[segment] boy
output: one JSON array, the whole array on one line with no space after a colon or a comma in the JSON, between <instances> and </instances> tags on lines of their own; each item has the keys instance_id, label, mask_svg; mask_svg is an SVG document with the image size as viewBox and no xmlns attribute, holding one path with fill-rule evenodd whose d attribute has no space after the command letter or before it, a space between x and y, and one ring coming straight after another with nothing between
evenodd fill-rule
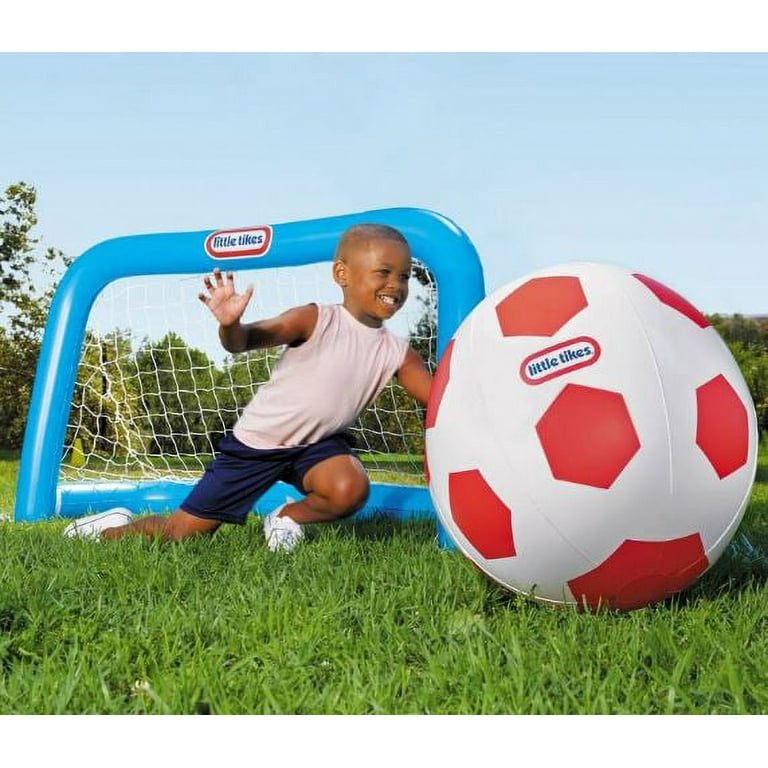
<instances>
[{"instance_id":1,"label":"boy","mask_svg":"<svg viewBox=\"0 0 768 768\"><path fill-rule=\"evenodd\" d=\"M200 534L211 534L224 522L244 524L255 500L279 479L291 483L306 496L300 501L288 502L265 517L264 532L270 550L292 551L303 537L303 524L338 520L359 511L368 497L369 483L363 467L354 456L347 429L394 375L411 396L426 405L432 378L418 354L382 326L407 301L411 264L410 246L400 232L386 225L362 224L348 228L339 241L332 269L333 278L343 291L343 304L298 306L273 318L242 325L240 320L253 293L252 285L242 294L236 293L231 271L224 276L218 269L204 279L205 292L198 294L219 323L219 337L226 351L237 353L252 349L285 345L285 350L270 380L259 388L233 429L220 443L218 455L184 502L172 515L138 517L101 514L75 520L63 534L114 539L129 534L143 534L176 541Z\"/></svg>"}]
</instances>

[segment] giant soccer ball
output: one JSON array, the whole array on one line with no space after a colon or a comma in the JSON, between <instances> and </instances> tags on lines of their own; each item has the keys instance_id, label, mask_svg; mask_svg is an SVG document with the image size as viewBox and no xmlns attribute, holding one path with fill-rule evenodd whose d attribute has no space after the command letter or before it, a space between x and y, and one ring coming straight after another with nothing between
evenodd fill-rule
<instances>
[{"instance_id":1,"label":"giant soccer ball","mask_svg":"<svg viewBox=\"0 0 768 768\"><path fill-rule=\"evenodd\" d=\"M750 393L730 352L703 315L677 293L653 279L612 266L578 262L553 267L518 280L492 293L469 314L444 352L436 373L427 412L426 465L431 494L440 520L460 550L488 576L508 588L542 602L630 610L661 600L687 587L717 560L734 534L748 502L756 468L757 436L756 419Z\"/></svg>"}]
</instances>

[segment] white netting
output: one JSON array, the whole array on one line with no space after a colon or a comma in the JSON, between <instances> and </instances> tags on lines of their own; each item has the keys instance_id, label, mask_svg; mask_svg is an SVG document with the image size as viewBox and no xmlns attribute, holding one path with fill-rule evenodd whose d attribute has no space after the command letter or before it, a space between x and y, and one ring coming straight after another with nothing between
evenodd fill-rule
<instances>
[{"instance_id":1,"label":"white netting","mask_svg":"<svg viewBox=\"0 0 768 768\"><path fill-rule=\"evenodd\" d=\"M281 350L264 350L229 356L219 344L217 322L196 296L202 288L202 274L121 279L109 285L98 298L91 312L68 423L62 466L62 479L91 481L133 479L197 479L212 456L219 438L231 427L260 383L267 379ZM373 480L423 484L423 410L393 381L353 427L362 459ZM236 287L241 290L251 282L257 287L243 321L273 316L290 307L310 302L333 303L340 301L339 289L331 279L329 262L301 267L235 272ZM411 282L411 295L405 307L387 324L391 331L409 340L435 370L436 287L427 270L417 263Z\"/></svg>"}]
</instances>

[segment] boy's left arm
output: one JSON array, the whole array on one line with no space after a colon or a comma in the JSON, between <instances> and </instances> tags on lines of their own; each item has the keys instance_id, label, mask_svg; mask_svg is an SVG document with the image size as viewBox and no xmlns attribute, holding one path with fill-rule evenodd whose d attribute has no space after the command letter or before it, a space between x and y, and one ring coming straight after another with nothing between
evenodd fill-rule
<instances>
[{"instance_id":1,"label":"boy's left arm","mask_svg":"<svg viewBox=\"0 0 768 768\"><path fill-rule=\"evenodd\" d=\"M410 347L403 362L396 375L400 384L406 392L424 405L427 403L431 387L432 377L418 353Z\"/></svg>"}]
</instances>

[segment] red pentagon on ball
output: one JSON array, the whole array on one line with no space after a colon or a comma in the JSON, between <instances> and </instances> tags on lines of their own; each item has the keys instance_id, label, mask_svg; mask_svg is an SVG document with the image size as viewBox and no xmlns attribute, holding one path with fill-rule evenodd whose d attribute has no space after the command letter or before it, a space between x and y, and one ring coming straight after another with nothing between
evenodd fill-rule
<instances>
[{"instance_id":1,"label":"red pentagon on ball","mask_svg":"<svg viewBox=\"0 0 768 768\"><path fill-rule=\"evenodd\" d=\"M487 560L510 557L516 554L513 537L511 511L492 490L479 470L469 470L450 473L448 480L449 503L451 516L461 532L477 551Z\"/></svg>"},{"instance_id":2,"label":"red pentagon on ball","mask_svg":"<svg viewBox=\"0 0 768 768\"><path fill-rule=\"evenodd\" d=\"M665 599L690 585L709 566L699 533L687 536L667 541L648 541L626 540L602 563L590 571L568 582L568 586L580 607L595 610L599 608L628 611Z\"/></svg>"},{"instance_id":3,"label":"red pentagon on ball","mask_svg":"<svg viewBox=\"0 0 768 768\"><path fill-rule=\"evenodd\" d=\"M587 307L588 303L578 277L568 276L554 276L531 279L517 288L497 305L496 312L503 336L552 336L577 314Z\"/></svg>"},{"instance_id":4,"label":"red pentagon on ball","mask_svg":"<svg viewBox=\"0 0 768 768\"><path fill-rule=\"evenodd\" d=\"M696 443L705 455L721 480L743 466L747 462L749 445L749 427L747 410L741 399L722 374L720 374L696 389L697 413L697 422Z\"/></svg>"},{"instance_id":5,"label":"red pentagon on ball","mask_svg":"<svg viewBox=\"0 0 768 768\"><path fill-rule=\"evenodd\" d=\"M554 479L605 489L609 489L640 448L640 442L624 399L620 393L568 383L561 391L536 424L536 431Z\"/></svg>"},{"instance_id":6,"label":"red pentagon on ball","mask_svg":"<svg viewBox=\"0 0 768 768\"><path fill-rule=\"evenodd\" d=\"M647 287L661 302L675 310L686 317L700 327L705 328L709 326L709 322L704 315L684 298L676 292L659 282L649 277L635 272L633 276Z\"/></svg>"},{"instance_id":7,"label":"red pentagon on ball","mask_svg":"<svg viewBox=\"0 0 768 768\"><path fill-rule=\"evenodd\" d=\"M450 370L451 358L455 340L453 338L446 347L434 375L429 397L425 419L425 428L428 429L434 427L436 423L440 405L447 385L450 377Z\"/></svg>"}]
</instances>

